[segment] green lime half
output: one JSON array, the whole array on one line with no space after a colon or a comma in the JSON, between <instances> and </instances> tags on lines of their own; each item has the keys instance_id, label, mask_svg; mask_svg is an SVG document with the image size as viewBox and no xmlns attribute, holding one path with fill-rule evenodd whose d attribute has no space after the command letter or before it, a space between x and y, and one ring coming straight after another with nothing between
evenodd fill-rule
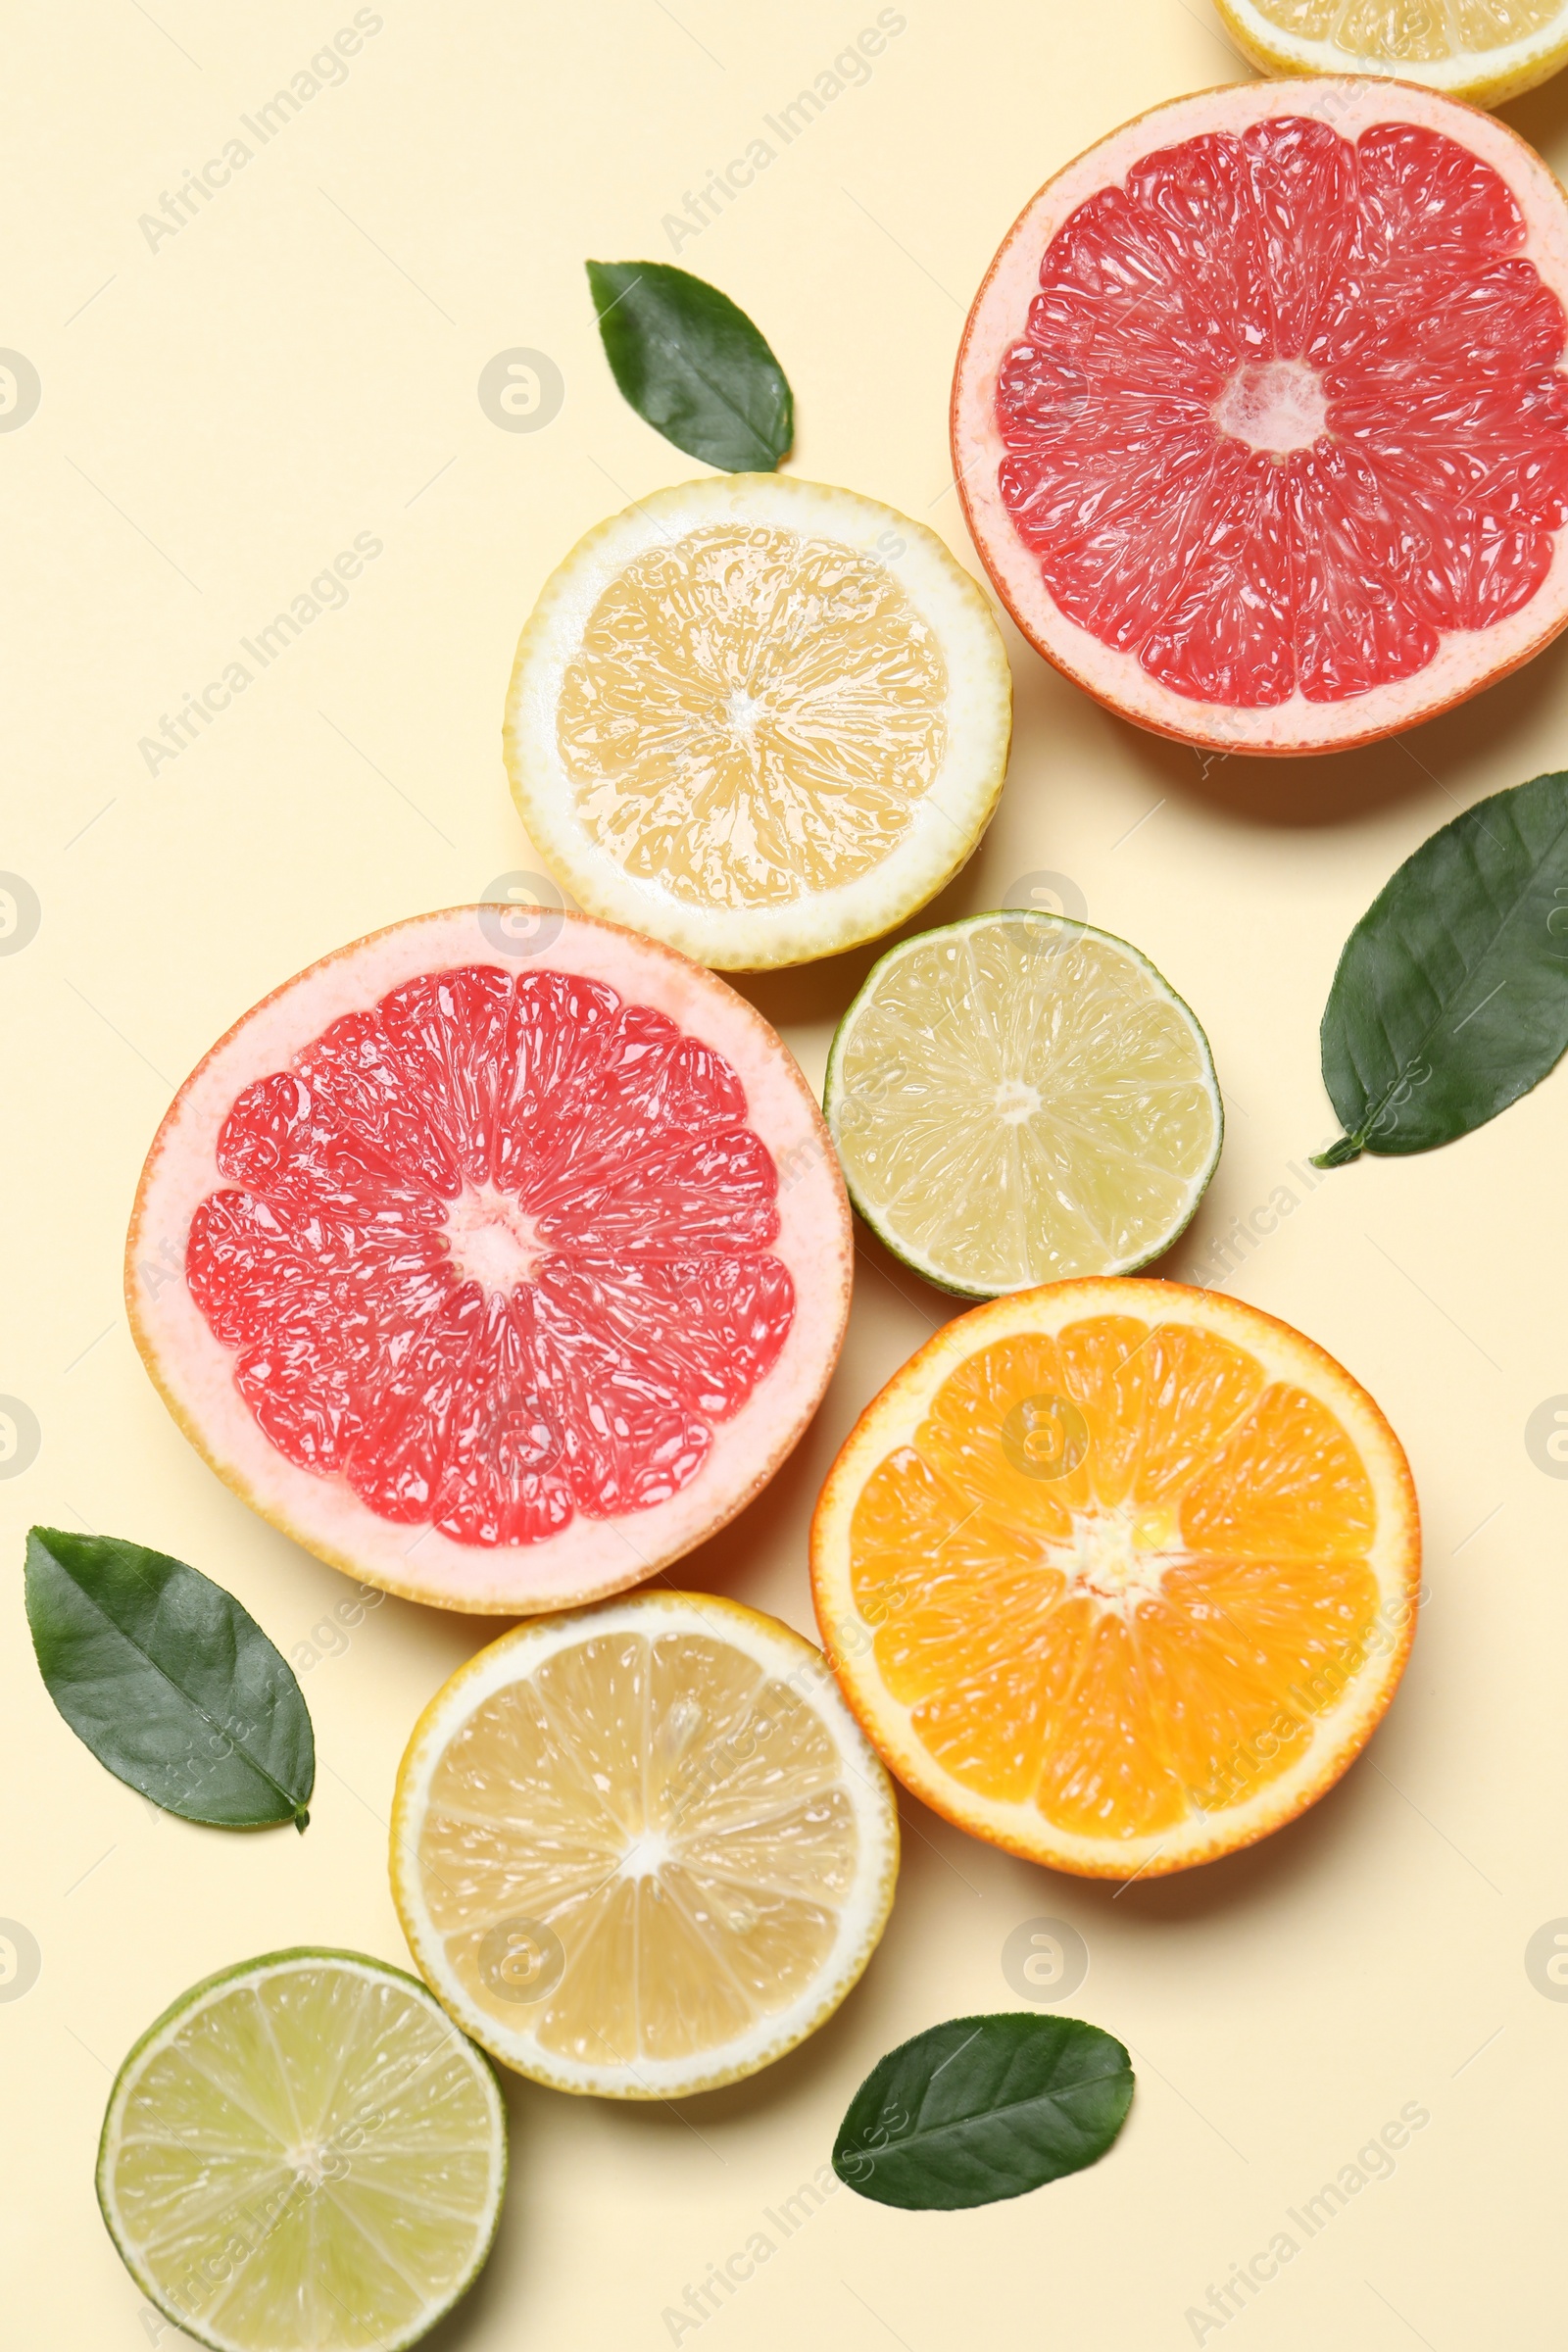
<instances>
[{"instance_id":1,"label":"green lime half","mask_svg":"<svg viewBox=\"0 0 1568 2352\"><path fill-rule=\"evenodd\" d=\"M259 1958L210 1977L187 1991L139 2038L120 2070L106 2113L96 2175L100 2206L117 2249L149 2301L190 2335L220 2352L394 2352L418 2340L468 2288L486 2258L497 2227L508 2168L505 2113L493 2070L421 1984L402 1972L358 1954L299 1948Z\"/></svg>"},{"instance_id":2,"label":"green lime half","mask_svg":"<svg viewBox=\"0 0 1568 2352\"><path fill-rule=\"evenodd\" d=\"M902 942L877 962L839 1026L829 1060L824 1106L855 1206L892 1251L927 1280L962 1297L989 1298L1060 1279L1127 1274L1158 1257L1187 1226L1215 1168L1222 1141L1222 1106L1206 1038L1191 1010L1137 949L1086 924L1039 911L983 913Z\"/></svg>"}]
</instances>

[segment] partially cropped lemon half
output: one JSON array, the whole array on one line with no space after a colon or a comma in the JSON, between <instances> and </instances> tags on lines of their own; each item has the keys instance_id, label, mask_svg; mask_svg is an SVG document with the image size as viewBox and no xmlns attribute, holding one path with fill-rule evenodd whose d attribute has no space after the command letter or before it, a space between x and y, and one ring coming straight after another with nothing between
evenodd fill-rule
<instances>
[{"instance_id":1,"label":"partially cropped lemon half","mask_svg":"<svg viewBox=\"0 0 1568 2352\"><path fill-rule=\"evenodd\" d=\"M1568 0L1215 0L1220 19L1248 56L1272 75L1377 74L1419 83L1457 98L1491 108L1541 83L1568 64Z\"/></svg>"},{"instance_id":2,"label":"partially cropped lemon half","mask_svg":"<svg viewBox=\"0 0 1568 2352\"><path fill-rule=\"evenodd\" d=\"M966 859L992 814L1004 778L1010 735L1010 677L1002 639L981 589L933 533L875 500L787 476L741 474L691 481L657 493L587 533L547 583L519 641L504 728L506 755L517 808L542 858L581 906L722 968L758 969L819 958L887 933L935 895Z\"/></svg>"}]
</instances>

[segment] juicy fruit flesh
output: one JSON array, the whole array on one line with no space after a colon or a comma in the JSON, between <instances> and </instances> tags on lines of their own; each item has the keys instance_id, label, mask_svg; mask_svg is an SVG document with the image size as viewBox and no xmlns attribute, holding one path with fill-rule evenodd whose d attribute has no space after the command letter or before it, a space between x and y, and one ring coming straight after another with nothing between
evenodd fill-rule
<instances>
[{"instance_id":1,"label":"juicy fruit flesh","mask_svg":"<svg viewBox=\"0 0 1568 2352\"><path fill-rule=\"evenodd\" d=\"M1329 41L1346 52L1348 63L1357 58L1394 64L1434 64L1469 50L1481 54L1536 33L1561 14L1562 0L1253 0L1259 14L1270 24L1299 37Z\"/></svg>"},{"instance_id":2,"label":"juicy fruit flesh","mask_svg":"<svg viewBox=\"0 0 1568 2352\"><path fill-rule=\"evenodd\" d=\"M891 964L847 1041L840 1067L835 1125L858 1200L887 1236L961 1286L996 1293L1142 1262L1185 1215L1214 1153L1218 1120L1206 1063L1188 1016L1114 941L1001 920L924 941Z\"/></svg>"},{"instance_id":3,"label":"juicy fruit flesh","mask_svg":"<svg viewBox=\"0 0 1568 2352\"><path fill-rule=\"evenodd\" d=\"M1544 581L1568 509L1568 385L1558 370L1568 320L1527 255L1528 224L1500 175L1457 141L1413 123L1379 123L1350 143L1322 121L1282 117L1152 153L1071 215L1046 251L1025 332L1002 362L996 395L1002 499L1060 611L1179 696L1240 709L1345 702L1427 668L1447 632L1482 630L1528 605Z\"/></svg>"},{"instance_id":4,"label":"juicy fruit flesh","mask_svg":"<svg viewBox=\"0 0 1568 2352\"><path fill-rule=\"evenodd\" d=\"M856 1502L850 1534L853 1589L887 1690L909 1710L912 1734L946 1774L990 1799L1034 1805L1054 1829L1102 1840L1146 1838L1247 1801L1299 1758L1317 1721L1352 1685L1378 1636L1379 1587L1368 1558L1378 1514L1366 1469L1345 1427L1320 1399L1268 1374L1248 1350L1199 1327L1108 1315L983 1347L942 1385L913 1440L878 1465Z\"/></svg>"},{"instance_id":5,"label":"juicy fruit flesh","mask_svg":"<svg viewBox=\"0 0 1568 2352\"><path fill-rule=\"evenodd\" d=\"M857 879L881 862L905 833L943 762L949 675L938 640L883 561L841 543L737 522L693 532L636 557L601 596L561 687L557 743L586 827L631 877L656 883L688 905L741 909L778 905Z\"/></svg>"},{"instance_id":6,"label":"juicy fruit flesh","mask_svg":"<svg viewBox=\"0 0 1568 2352\"><path fill-rule=\"evenodd\" d=\"M514 2029L526 2020L544 2051L598 2067L693 2058L719 2048L793 2002L822 1970L856 1881L859 1838L837 1744L808 1701L737 1648L705 1635L618 1632L592 1637L484 1700L449 1743L433 1776L416 1852L425 1901L454 1972L481 2012Z\"/></svg>"},{"instance_id":7,"label":"juicy fruit flesh","mask_svg":"<svg viewBox=\"0 0 1568 2352\"><path fill-rule=\"evenodd\" d=\"M427 973L328 1027L291 1065L239 1095L219 1137L218 1167L231 1188L210 1194L193 1217L185 1262L189 1289L215 1336L234 1353L234 1382L270 1444L298 1469L342 1479L382 1519L434 1526L458 1543L531 1544L571 1523L650 1508L691 1483L709 1454L714 1425L734 1415L776 1362L794 1318L790 1271L769 1250L779 1231L776 1166L749 1125L743 1084L721 1056L662 1014L591 979L543 968L514 976L481 965Z\"/></svg>"},{"instance_id":8,"label":"juicy fruit flesh","mask_svg":"<svg viewBox=\"0 0 1568 2352\"><path fill-rule=\"evenodd\" d=\"M147 2061L124 2102L111 2186L121 2233L169 2305L206 2336L266 2352L382 2345L459 2292L484 2249L494 2192L494 2122L471 2055L448 2024L407 1988L336 1968L304 1964L234 1986L194 2007L173 2037Z\"/></svg>"}]
</instances>

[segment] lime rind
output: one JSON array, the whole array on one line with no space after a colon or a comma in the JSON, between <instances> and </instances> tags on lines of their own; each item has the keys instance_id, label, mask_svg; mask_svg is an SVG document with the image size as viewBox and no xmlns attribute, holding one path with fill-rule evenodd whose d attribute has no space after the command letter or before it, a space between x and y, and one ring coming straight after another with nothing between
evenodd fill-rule
<instances>
[{"instance_id":1,"label":"lime rind","mask_svg":"<svg viewBox=\"0 0 1568 2352\"><path fill-rule=\"evenodd\" d=\"M462 2050L490 2117L491 2184L469 2257L457 2279L425 2305L412 2324L391 2333L366 2331L337 2345L325 2341L313 2352L359 2352L362 2346L380 2352L405 2352L428 2333L469 2291L493 2250L504 2203L509 2165L507 2115L496 2069L487 2054L460 2032L426 1985L408 1971L366 1954L335 1947L295 1946L253 1957L211 1974L182 1992L136 2039L119 2069L105 2113L95 2168L95 2190L106 2230L129 2275L154 2308L187 2336L217 2352L272 2352L272 2346L229 2333L209 2332L200 2318L178 2305L151 2269L123 2223L114 2178L125 2109L150 2061L174 2040L174 2029L225 1990L249 1980L260 1982L297 1968L340 1969L369 1982L395 1985L433 2019Z\"/></svg>"},{"instance_id":2,"label":"lime rind","mask_svg":"<svg viewBox=\"0 0 1568 2352\"><path fill-rule=\"evenodd\" d=\"M1192 1009L1140 949L1118 936L1070 917L1037 909L1004 908L982 912L899 942L876 962L839 1023L829 1054L824 1089L824 1113L856 1210L894 1256L933 1286L960 1298L986 1300L1050 1280L1119 1276L1136 1273L1152 1264L1174 1246L1191 1222L1216 1168L1224 1140L1223 1104L1206 1035ZM901 964L942 940L956 948L974 934L995 926L1032 926L1043 939L1054 939L1053 961L1066 943L1082 938L1118 954L1146 984L1147 1001L1166 1005L1181 1017L1195 1049L1195 1071L1212 1109L1212 1141L1200 1163L1187 1176L1176 1207L1129 1249L1104 1250L1082 1263L1028 1271L1015 1282L984 1282L966 1277L937 1251L919 1247L902 1232L872 1194L844 1127L849 1089L845 1074L846 1060L859 1025Z\"/></svg>"}]
</instances>

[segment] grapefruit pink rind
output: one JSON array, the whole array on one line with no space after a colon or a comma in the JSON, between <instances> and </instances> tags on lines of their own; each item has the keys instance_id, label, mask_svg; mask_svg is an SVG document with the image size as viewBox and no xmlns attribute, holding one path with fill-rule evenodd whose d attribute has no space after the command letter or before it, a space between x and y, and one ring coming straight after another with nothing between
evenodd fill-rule
<instances>
[{"instance_id":1,"label":"grapefruit pink rind","mask_svg":"<svg viewBox=\"0 0 1568 2352\"><path fill-rule=\"evenodd\" d=\"M677 953L587 916L569 912L535 956L499 952L497 910L474 906L416 917L344 947L288 981L236 1022L186 1080L161 1126L142 1173L127 1238L124 1286L131 1331L150 1376L176 1423L212 1469L259 1513L327 1563L368 1584L425 1604L477 1613L531 1614L613 1594L651 1576L724 1525L763 1488L804 1432L832 1374L847 1322L854 1257L848 1200L819 1109L795 1061L768 1023L726 984ZM303 1471L272 1446L234 1383L235 1352L214 1336L186 1282L185 1261L193 1216L226 1181L216 1160L217 1141L237 1096L293 1061L335 1020L375 1007L388 993L426 973L484 966L514 976L532 964L604 982L631 1005L648 1005L722 1055L745 1088L748 1123L775 1163L779 1232L768 1248L793 1281L795 1308L778 1359L730 1418L718 1421L697 1476L666 1499L617 1517L575 1516L559 1533L529 1544L491 1545L454 1541L432 1525L402 1525L368 1508L342 1477Z\"/></svg>"},{"instance_id":2,"label":"grapefruit pink rind","mask_svg":"<svg viewBox=\"0 0 1568 2352\"><path fill-rule=\"evenodd\" d=\"M966 322L956 370L951 417L955 472L974 542L998 594L1024 635L1054 665L1112 710L1154 732L1222 754L1296 755L1347 750L1420 723L1486 688L1538 654L1568 622L1568 531L1557 529L1548 570L1530 600L1488 627L1447 631L1424 668L1341 701L1309 702L1298 686L1287 700L1265 709L1196 699L1152 676L1134 654L1104 643L1063 612L1042 580L1040 559L1020 537L997 477L1009 453L996 412L999 371L1022 335L1048 247L1083 205L1123 184L1134 168L1192 139L1244 135L1257 124L1286 118L1324 123L1348 143L1379 125L1409 124L1456 141L1496 173L1518 206L1530 232L1522 254L1558 304L1568 306L1568 199L1527 142L1494 117L1427 88L1382 77L1325 77L1223 87L1174 101L1134 120L1067 165L1036 194L1013 224L986 274Z\"/></svg>"}]
</instances>

